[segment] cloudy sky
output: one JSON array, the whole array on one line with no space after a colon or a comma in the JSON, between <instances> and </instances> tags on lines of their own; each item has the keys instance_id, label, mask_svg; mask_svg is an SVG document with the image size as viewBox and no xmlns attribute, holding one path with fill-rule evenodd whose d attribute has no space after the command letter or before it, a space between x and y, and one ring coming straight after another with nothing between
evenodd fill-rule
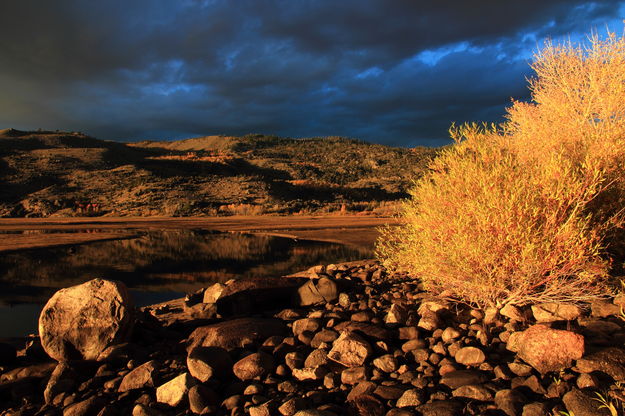
<instances>
[{"instance_id":1,"label":"cloudy sky","mask_svg":"<svg viewBox=\"0 0 625 416\"><path fill-rule=\"evenodd\" d=\"M593 28L604 34L607 27L621 35L625 16L625 1L527 0L170 0L47 1L23 0L0 2L0 127L59 129L85 132L98 138L118 140L175 139L202 135L262 133L291 137L344 136L399 146L448 144L447 129L452 121L498 121L512 98L527 99L526 81L531 57L546 37L581 39Z\"/></svg>"}]
</instances>

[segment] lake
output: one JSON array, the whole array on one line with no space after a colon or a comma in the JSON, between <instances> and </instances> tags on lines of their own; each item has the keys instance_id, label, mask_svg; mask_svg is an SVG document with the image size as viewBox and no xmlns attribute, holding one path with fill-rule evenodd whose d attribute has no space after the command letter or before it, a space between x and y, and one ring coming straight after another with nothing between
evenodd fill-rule
<instances>
[{"instance_id":1,"label":"lake","mask_svg":"<svg viewBox=\"0 0 625 416\"><path fill-rule=\"evenodd\" d=\"M372 250L339 244L287 238L256 234L223 233L204 230L185 229L181 230L129 230L127 239L68 246L23 250L4 253L0 257L0 338L21 336L37 332L37 320L42 307L52 294L60 288L76 285L96 277L123 281L129 288L138 307L177 298L216 282L224 282L230 279L257 276L278 277L306 269L314 265L350 261L373 257ZM11 238L12 233L1 233L0 238Z\"/></svg>"}]
</instances>

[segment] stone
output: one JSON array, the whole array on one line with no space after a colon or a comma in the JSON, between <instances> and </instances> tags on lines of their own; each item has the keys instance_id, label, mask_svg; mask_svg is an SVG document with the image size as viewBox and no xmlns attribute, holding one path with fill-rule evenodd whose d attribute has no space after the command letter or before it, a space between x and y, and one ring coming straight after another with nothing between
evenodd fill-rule
<instances>
[{"instance_id":1,"label":"stone","mask_svg":"<svg viewBox=\"0 0 625 416\"><path fill-rule=\"evenodd\" d=\"M409 309L404 305L395 303L391 305L385 319L385 323L390 324L404 324L408 318Z\"/></svg>"},{"instance_id":2,"label":"stone","mask_svg":"<svg viewBox=\"0 0 625 416\"><path fill-rule=\"evenodd\" d=\"M419 333L418 328L417 328L413 326L408 326L410 327L402 327L398 329L398 338L401 340L407 340L416 339L419 337Z\"/></svg>"},{"instance_id":3,"label":"stone","mask_svg":"<svg viewBox=\"0 0 625 416\"><path fill-rule=\"evenodd\" d=\"M395 406L399 408L410 407L415 407L420 405L424 403L425 396L422 390L418 389L411 389L405 391L397 401Z\"/></svg>"},{"instance_id":4,"label":"stone","mask_svg":"<svg viewBox=\"0 0 625 416\"><path fill-rule=\"evenodd\" d=\"M132 416L163 416L163 413L157 410L158 409L151 408L143 404L139 403L134 406L132 412Z\"/></svg>"},{"instance_id":5,"label":"stone","mask_svg":"<svg viewBox=\"0 0 625 416\"><path fill-rule=\"evenodd\" d=\"M392 373L398 369L398 364L397 360L393 355L389 354L385 354L373 360L373 365L380 370L386 373Z\"/></svg>"},{"instance_id":6,"label":"stone","mask_svg":"<svg viewBox=\"0 0 625 416\"><path fill-rule=\"evenodd\" d=\"M300 381L313 380L320 380L324 378L328 371L325 367L305 367L303 368L296 368L292 369L292 374L294 378Z\"/></svg>"},{"instance_id":7,"label":"stone","mask_svg":"<svg viewBox=\"0 0 625 416\"><path fill-rule=\"evenodd\" d=\"M593 353L577 360L575 367L578 372L583 373L590 373L596 371L604 373L612 377L615 381L620 382L625 381L625 350L614 347L609 347Z\"/></svg>"},{"instance_id":8,"label":"stone","mask_svg":"<svg viewBox=\"0 0 625 416\"><path fill-rule=\"evenodd\" d=\"M104 361L118 365L126 363L132 359L144 361L147 359L147 354L144 349L136 344L129 342L113 345L107 348L98 355L97 361Z\"/></svg>"},{"instance_id":9,"label":"stone","mask_svg":"<svg viewBox=\"0 0 625 416\"><path fill-rule=\"evenodd\" d=\"M220 283L216 283L205 289L203 296L203 303L216 303L219 298L226 287L226 285Z\"/></svg>"},{"instance_id":10,"label":"stone","mask_svg":"<svg viewBox=\"0 0 625 416\"><path fill-rule=\"evenodd\" d=\"M305 360L305 358L302 352L298 351L294 351L286 354L284 359L287 366L288 367L292 370L296 368L302 368L304 364Z\"/></svg>"},{"instance_id":11,"label":"stone","mask_svg":"<svg viewBox=\"0 0 625 416\"><path fill-rule=\"evenodd\" d=\"M134 322L133 314L134 308L130 295L125 285L120 282L98 279L94 279L79 285L59 290L48 300L39 317L39 332L43 349L52 358L58 361L65 361L76 359L95 360L102 351L112 345L124 342L129 338Z\"/></svg>"},{"instance_id":12,"label":"stone","mask_svg":"<svg viewBox=\"0 0 625 416\"><path fill-rule=\"evenodd\" d=\"M226 285L216 302L217 311L222 317L226 317L235 315L240 316L254 313L265 310L273 310L292 305L292 299L298 288L305 279L292 278L286 279L278 279L270 277L247 277L244 279L239 279L233 280Z\"/></svg>"},{"instance_id":13,"label":"stone","mask_svg":"<svg viewBox=\"0 0 625 416\"><path fill-rule=\"evenodd\" d=\"M157 402L166 404L172 407L178 406L187 396L189 389L195 385L196 383L189 373L185 372L164 384L160 386L156 389L156 396Z\"/></svg>"},{"instance_id":14,"label":"stone","mask_svg":"<svg viewBox=\"0 0 625 416\"><path fill-rule=\"evenodd\" d=\"M351 402L350 403L351 407L355 412L354 414L360 415L383 416L385 412L385 407L379 399L372 395L360 395Z\"/></svg>"},{"instance_id":15,"label":"stone","mask_svg":"<svg viewBox=\"0 0 625 416\"><path fill-rule=\"evenodd\" d=\"M395 400L399 399L406 389L406 386L402 385L389 386L385 385L379 385L374 391L374 395L381 398L385 400Z\"/></svg>"},{"instance_id":16,"label":"stone","mask_svg":"<svg viewBox=\"0 0 625 416\"><path fill-rule=\"evenodd\" d=\"M337 339L339 335L336 331L328 329L323 329L315 334L310 343L311 347L315 348L319 348L322 343L329 344L333 342Z\"/></svg>"},{"instance_id":17,"label":"stone","mask_svg":"<svg viewBox=\"0 0 625 416\"><path fill-rule=\"evenodd\" d=\"M358 397L364 395L369 395L374 392L377 386L375 383L368 381L362 381L354 386L350 391L350 392L347 396L347 401L353 401Z\"/></svg>"},{"instance_id":18,"label":"stone","mask_svg":"<svg viewBox=\"0 0 625 416\"><path fill-rule=\"evenodd\" d=\"M97 396L93 396L87 399L67 406L63 411L63 416L84 416L97 415L100 411L105 406L106 402L102 397Z\"/></svg>"},{"instance_id":19,"label":"stone","mask_svg":"<svg viewBox=\"0 0 625 416\"><path fill-rule=\"evenodd\" d=\"M503 411L506 415L511 416L517 416L521 415L523 407L527 402L527 400L523 394L518 391L509 389L505 389L497 392L494 399L495 403L499 410Z\"/></svg>"},{"instance_id":20,"label":"stone","mask_svg":"<svg viewBox=\"0 0 625 416\"><path fill-rule=\"evenodd\" d=\"M420 314L420 318L417 324L418 327L424 329L428 331L433 331L440 327L442 323L441 319L437 313L427 309L422 313Z\"/></svg>"},{"instance_id":21,"label":"stone","mask_svg":"<svg viewBox=\"0 0 625 416\"><path fill-rule=\"evenodd\" d=\"M518 376L524 377L530 375L532 371L532 367L528 365L518 362L511 362L507 364L510 371L514 374Z\"/></svg>"},{"instance_id":22,"label":"stone","mask_svg":"<svg viewBox=\"0 0 625 416\"><path fill-rule=\"evenodd\" d=\"M595 397L591 397L575 388L563 395L562 400L569 414L577 416L610 416L610 411L606 408L600 408L601 404Z\"/></svg>"},{"instance_id":23,"label":"stone","mask_svg":"<svg viewBox=\"0 0 625 416\"><path fill-rule=\"evenodd\" d=\"M418 406L416 409L420 414L422 416L457 416L463 414L463 410L464 406L463 403L453 399L451 400L435 400L429 403Z\"/></svg>"},{"instance_id":24,"label":"stone","mask_svg":"<svg viewBox=\"0 0 625 416\"><path fill-rule=\"evenodd\" d=\"M189 407L192 412L196 414L200 414L206 409L208 409L218 405L219 403L219 396L211 389L204 385L198 384L193 386L189 389L188 394Z\"/></svg>"},{"instance_id":25,"label":"stone","mask_svg":"<svg viewBox=\"0 0 625 416\"><path fill-rule=\"evenodd\" d=\"M451 389L454 390L465 385L478 385L483 383L489 380L488 373L482 371L476 370L456 370L446 374L441 378L440 383L447 386Z\"/></svg>"},{"instance_id":26,"label":"stone","mask_svg":"<svg viewBox=\"0 0 625 416\"><path fill-rule=\"evenodd\" d=\"M187 367L192 376L202 382L205 382L215 377L222 380L227 379L232 375L232 369L233 363L231 357L225 349L218 347L197 347L190 351L187 357Z\"/></svg>"},{"instance_id":27,"label":"stone","mask_svg":"<svg viewBox=\"0 0 625 416\"><path fill-rule=\"evenodd\" d=\"M391 337L391 332L386 329L374 324L360 322L350 321L345 321L335 326L333 329L340 333L343 332L358 332L372 339L386 341Z\"/></svg>"},{"instance_id":28,"label":"stone","mask_svg":"<svg viewBox=\"0 0 625 416\"><path fill-rule=\"evenodd\" d=\"M304 367L317 367L328 364L328 355L326 351L321 349L316 349L311 352L306 359L304 363Z\"/></svg>"},{"instance_id":29,"label":"stone","mask_svg":"<svg viewBox=\"0 0 625 416\"><path fill-rule=\"evenodd\" d=\"M358 367L363 365L366 360L373 352L371 345L359 335L349 332L343 332L334 342L331 350L328 354L328 358L341 364L347 367Z\"/></svg>"},{"instance_id":30,"label":"stone","mask_svg":"<svg viewBox=\"0 0 625 416\"><path fill-rule=\"evenodd\" d=\"M308 401L299 397L295 397L288 400L281 405L278 409L279 413L284 416L291 416L295 414L298 410L302 410L308 405Z\"/></svg>"},{"instance_id":31,"label":"stone","mask_svg":"<svg viewBox=\"0 0 625 416\"><path fill-rule=\"evenodd\" d=\"M364 367L352 367L346 369L341 372L341 383L349 385L353 385L363 381L367 381L367 369Z\"/></svg>"},{"instance_id":32,"label":"stone","mask_svg":"<svg viewBox=\"0 0 625 416\"><path fill-rule=\"evenodd\" d=\"M525 314L519 308L515 306L507 303L504 307L499 310L499 314L510 319L512 321L516 321L525 322L526 318Z\"/></svg>"},{"instance_id":33,"label":"stone","mask_svg":"<svg viewBox=\"0 0 625 416\"><path fill-rule=\"evenodd\" d=\"M306 331L317 332L321 327L321 322L319 319L309 318L305 318L294 321L292 325L292 330L294 335L297 336Z\"/></svg>"},{"instance_id":34,"label":"stone","mask_svg":"<svg viewBox=\"0 0 625 416\"><path fill-rule=\"evenodd\" d=\"M600 385L598 379L594 375L586 373L582 373L577 377L576 382L577 387L581 389L588 388L595 389L593 388L598 388Z\"/></svg>"},{"instance_id":35,"label":"stone","mask_svg":"<svg viewBox=\"0 0 625 416\"><path fill-rule=\"evenodd\" d=\"M610 302L603 300L597 300L591 303L591 316L598 318L605 318L611 316L619 316L621 312L621 307Z\"/></svg>"},{"instance_id":36,"label":"stone","mask_svg":"<svg viewBox=\"0 0 625 416\"><path fill-rule=\"evenodd\" d=\"M124 376L118 388L118 392L122 393L128 391L136 389L141 389L155 386L155 377L159 366L155 360L151 360L135 368Z\"/></svg>"},{"instance_id":37,"label":"stone","mask_svg":"<svg viewBox=\"0 0 625 416\"><path fill-rule=\"evenodd\" d=\"M248 409L250 416L271 416L275 413L276 404L272 399L263 403L259 404L255 406L250 406Z\"/></svg>"},{"instance_id":38,"label":"stone","mask_svg":"<svg viewBox=\"0 0 625 416\"><path fill-rule=\"evenodd\" d=\"M484 312L484 316L483 321L485 325L491 325L497 323L499 315L499 310L495 307L487 307Z\"/></svg>"},{"instance_id":39,"label":"stone","mask_svg":"<svg viewBox=\"0 0 625 416\"><path fill-rule=\"evenodd\" d=\"M328 412L322 410L314 409L303 409L294 414L294 416L336 416L334 413Z\"/></svg>"},{"instance_id":40,"label":"stone","mask_svg":"<svg viewBox=\"0 0 625 416\"><path fill-rule=\"evenodd\" d=\"M535 319L538 323L542 323L560 321L569 321L577 319L581 315L581 311L579 307L573 304L552 302L548 303L542 303L531 307L532 312Z\"/></svg>"},{"instance_id":41,"label":"stone","mask_svg":"<svg viewBox=\"0 0 625 416\"><path fill-rule=\"evenodd\" d=\"M312 279L302 285L297 291L297 301L300 306L307 306L335 301L338 297L338 289L335 281L327 277L322 277L318 279Z\"/></svg>"},{"instance_id":42,"label":"stone","mask_svg":"<svg viewBox=\"0 0 625 416\"><path fill-rule=\"evenodd\" d=\"M219 347L229 351L238 348L248 347L255 344L260 344L269 337L278 335L285 336L288 334L286 325L280 319L248 318L238 318L196 328L191 334L188 339L187 352L198 346L211 347Z\"/></svg>"},{"instance_id":43,"label":"stone","mask_svg":"<svg viewBox=\"0 0 625 416\"><path fill-rule=\"evenodd\" d=\"M521 416L544 416L549 414L549 407L546 403L536 402L526 404L523 408Z\"/></svg>"},{"instance_id":44,"label":"stone","mask_svg":"<svg viewBox=\"0 0 625 416\"><path fill-rule=\"evenodd\" d=\"M464 347L457 351L454 358L460 364L468 366L478 366L484 362L486 358L484 352L480 349L476 347Z\"/></svg>"},{"instance_id":45,"label":"stone","mask_svg":"<svg viewBox=\"0 0 625 416\"><path fill-rule=\"evenodd\" d=\"M442 339L444 343L449 343L454 341L455 339L460 337L461 335L460 331L452 327L448 327L442 332L441 339Z\"/></svg>"},{"instance_id":46,"label":"stone","mask_svg":"<svg viewBox=\"0 0 625 416\"><path fill-rule=\"evenodd\" d=\"M552 371L558 371L571 366L572 362L582 357L584 352L584 337L570 331L552 329L545 325L541 324L536 324L521 332L516 332L510 335L506 348L509 350L517 353L518 357L533 367L542 374Z\"/></svg>"},{"instance_id":47,"label":"stone","mask_svg":"<svg viewBox=\"0 0 625 416\"><path fill-rule=\"evenodd\" d=\"M403 409L393 408L388 411L385 416L415 416L415 413L405 408Z\"/></svg>"},{"instance_id":48,"label":"stone","mask_svg":"<svg viewBox=\"0 0 625 416\"><path fill-rule=\"evenodd\" d=\"M479 401L492 401L494 397L492 391L488 389L482 385L465 385L453 390L452 395L453 397L466 398Z\"/></svg>"},{"instance_id":49,"label":"stone","mask_svg":"<svg viewBox=\"0 0 625 416\"><path fill-rule=\"evenodd\" d=\"M275 363L272 356L263 352L257 352L249 355L236 362L233 366L232 369L235 376L242 380L246 380L259 379L271 373L275 368Z\"/></svg>"},{"instance_id":50,"label":"stone","mask_svg":"<svg viewBox=\"0 0 625 416\"><path fill-rule=\"evenodd\" d=\"M212 304L204 303L197 303L197 304L189 306L188 307L185 303L184 310L188 317L195 320L206 320L213 319L218 316L218 311L216 305Z\"/></svg>"},{"instance_id":51,"label":"stone","mask_svg":"<svg viewBox=\"0 0 625 416\"><path fill-rule=\"evenodd\" d=\"M56 396L62 393L71 392L74 388L76 384L75 380L78 376L76 374L67 363L61 362L56 366L49 379L44 391L44 400L46 404L51 404Z\"/></svg>"}]
</instances>

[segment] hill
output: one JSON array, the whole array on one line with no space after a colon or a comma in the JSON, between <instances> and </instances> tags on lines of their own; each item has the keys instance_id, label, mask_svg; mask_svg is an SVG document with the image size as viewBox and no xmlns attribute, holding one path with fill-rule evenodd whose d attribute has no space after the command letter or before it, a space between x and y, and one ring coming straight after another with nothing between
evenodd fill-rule
<instances>
[{"instance_id":1,"label":"hill","mask_svg":"<svg viewBox=\"0 0 625 416\"><path fill-rule=\"evenodd\" d=\"M412 180L419 176L437 150L428 148L396 148L337 137L325 138L295 139L258 135L240 137L212 136L167 142L146 141L135 143L123 143L99 140L80 133L42 131L30 132L7 129L0 132L0 217L19 216L37 217L86 215L145 216L161 215L170 216L249 214L282 214L302 212L326 212L335 210L370 211L407 196L406 191Z\"/></svg>"}]
</instances>

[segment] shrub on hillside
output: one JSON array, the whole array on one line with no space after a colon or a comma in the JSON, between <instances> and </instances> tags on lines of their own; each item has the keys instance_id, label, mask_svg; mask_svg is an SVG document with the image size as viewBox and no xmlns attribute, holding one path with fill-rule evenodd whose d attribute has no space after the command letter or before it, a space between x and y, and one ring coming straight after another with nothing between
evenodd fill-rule
<instances>
[{"instance_id":1,"label":"shrub on hillside","mask_svg":"<svg viewBox=\"0 0 625 416\"><path fill-rule=\"evenodd\" d=\"M530 83L532 103L514 102L507 115L508 121L499 126L467 125L450 129L456 144L442 153L432 164L430 173L416 183L400 212L406 225L384 230L376 251L388 267L408 271L421 278L428 289L462 301L481 306L551 301L586 301L608 294L610 263L621 236L622 210L625 200L623 168L625 128L625 40L610 33L604 40L592 35L588 48L569 43L555 46L549 42L537 56L532 66L537 75Z\"/></svg>"}]
</instances>

